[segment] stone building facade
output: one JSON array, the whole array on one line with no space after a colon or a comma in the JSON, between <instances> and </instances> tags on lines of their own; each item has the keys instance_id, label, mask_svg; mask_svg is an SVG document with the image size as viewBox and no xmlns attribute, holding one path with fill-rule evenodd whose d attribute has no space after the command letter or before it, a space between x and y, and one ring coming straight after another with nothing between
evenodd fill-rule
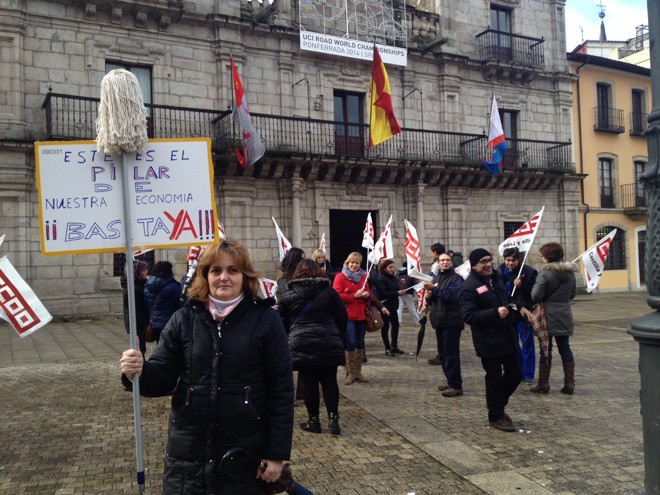
<instances>
[{"instance_id":1,"label":"stone building facade","mask_svg":"<svg viewBox=\"0 0 660 495\"><path fill-rule=\"evenodd\" d=\"M277 252L272 216L293 243L311 253L325 231L330 259L338 266L346 253L359 248L367 211L373 213L378 231L393 214L397 264L403 261L404 218L416 225L424 256L437 240L466 255L474 247L495 248L509 234L545 205L546 211L536 244L557 240L566 246L567 257L578 255L578 183L571 143L571 76L565 56L564 0L426 0L287 1L207 0L198 1L0 0L0 208L0 234L6 235L3 251L54 314L86 315L121 311L121 301L115 254L99 254L47 257L40 255L34 140L95 139L94 120L101 79L115 65L140 70L148 86L144 101L150 104L150 132L154 138L210 136L213 140L216 198L220 217L229 236L244 240L265 277L276 278ZM388 142L366 151L371 61L300 49L300 26L318 31L337 23L337 13L356 22L355 36L407 50L407 64L387 65L395 112L404 131ZM233 104L230 54L238 66L254 120L267 148L266 155L252 167L240 168L233 150L237 131L228 110ZM509 143L503 174L492 176L478 163L486 154L486 137L492 94L496 95ZM369 24L374 3L391 18L402 36L388 38L390 27L371 26L366 34L358 28ZM175 261L182 276L187 252L180 249L156 251L155 258Z\"/></svg>"}]
</instances>

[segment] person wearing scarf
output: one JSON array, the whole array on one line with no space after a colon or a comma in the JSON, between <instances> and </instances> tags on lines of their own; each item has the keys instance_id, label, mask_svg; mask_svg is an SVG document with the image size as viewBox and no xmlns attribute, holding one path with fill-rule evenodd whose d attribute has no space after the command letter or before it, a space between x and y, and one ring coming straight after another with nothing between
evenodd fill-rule
<instances>
[{"instance_id":1,"label":"person wearing scarf","mask_svg":"<svg viewBox=\"0 0 660 495\"><path fill-rule=\"evenodd\" d=\"M368 383L368 379L361 373L365 345L366 323L365 311L367 302L371 297L370 287L367 281L367 275L360 265L362 261L362 255L358 252L352 252L348 256L340 273L335 276L333 286L339 295L346 308L348 316L348 323L346 333L346 369L347 373L344 384L349 385L356 382Z\"/></svg>"},{"instance_id":2,"label":"person wearing scarf","mask_svg":"<svg viewBox=\"0 0 660 495\"><path fill-rule=\"evenodd\" d=\"M184 307L176 311L163 330L159 344L146 362L139 350L125 350L120 361L124 385L131 386L135 375L139 378L141 395L150 397L167 396L173 389L172 410L168 422L168 436L163 478L163 495L217 495L268 494L268 484L280 479L284 461L290 459L293 425L293 385L291 356L286 334L279 316L267 302L258 298L259 279L244 245L231 239L205 248L189 292L189 298ZM231 478L220 468L224 454L237 448L250 452L261 464L237 461Z\"/></svg>"}]
</instances>

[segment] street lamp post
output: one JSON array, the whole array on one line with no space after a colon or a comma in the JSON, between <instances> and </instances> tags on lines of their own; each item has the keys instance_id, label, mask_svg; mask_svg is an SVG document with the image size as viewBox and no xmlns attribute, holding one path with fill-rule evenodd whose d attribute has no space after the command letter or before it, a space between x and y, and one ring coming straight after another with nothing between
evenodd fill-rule
<instances>
[{"instance_id":1,"label":"street lamp post","mask_svg":"<svg viewBox=\"0 0 660 495\"><path fill-rule=\"evenodd\" d=\"M639 344L639 369L641 380L640 397L643 426L645 474L644 486L646 495L660 495L660 47L656 44L660 39L660 3L656 0L647 0L649 25L649 37L651 65L652 111L649 117L649 127L646 133L648 144L648 166L641 178L648 196L647 245L645 252L645 270L648 293L648 304L654 311L633 321L628 331Z\"/></svg>"}]
</instances>

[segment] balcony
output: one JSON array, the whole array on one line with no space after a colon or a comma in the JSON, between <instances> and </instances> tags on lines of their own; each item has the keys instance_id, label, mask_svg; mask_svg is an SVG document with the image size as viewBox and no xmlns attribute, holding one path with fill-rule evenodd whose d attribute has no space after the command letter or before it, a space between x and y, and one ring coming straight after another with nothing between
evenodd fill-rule
<instances>
[{"instance_id":1,"label":"balcony","mask_svg":"<svg viewBox=\"0 0 660 495\"><path fill-rule=\"evenodd\" d=\"M240 130L237 122L232 119L230 111L215 111L148 104L148 133L151 138L211 137L217 173L239 175L251 174L257 178L262 172L269 178L276 178L281 174L287 175L278 164L313 160L325 163L327 167L313 177L303 171L303 178L321 180L325 179L342 180L340 168L355 180L370 166L377 169L379 183L398 180L409 180L414 169L426 168L424 182L441 184L443 172L450 169L452 174L472 174L470 179L460 179L468 182L484 175L479 160L488 156L486 135L409 129L368 150L369 128L368 124L348 124L308 118L251 113L253 122L266 147L268 160L260 160L252 170L237 169L235 161L226 157L234 154L234 148L240 141ZM517 177L520 186L546 188L557 182L557 173L574 173L574 165L571 160L571 143L520 139L511 139L504 160L504 171L536 172L536 179ZM47 140L91 140L96 138L95 124L99 99L49 93L43 104L46 116ZM503 181L502 186L513 187L510 182ZM398 179L396 174L402 170L405 174ZM330 175L330 163L334 169Z\"/></svg>"},{"instance_id":2,"label":"balcony","mask_svg":"<svg viewBox=\"0 0 660 495\"><path fill-rule=\"evenodd\" d=\"M630 115L630 136L643 136L644 131L648 129L647 115L646 113L636 112L632 112Z\"/></svg>"},{"instance_id":3,"label":"balcony","mask_svg":"<svg viewBox=\"0 0 660 495\"><path fill-rule=\"evenodd\" d=\"M536 73L543 70L545 66L543 45L545 39L518 35L489 29L476 35L480 60L482 64L482 70L487 80L496 74L501 77L506 77L513 82L527 83L536 77Z\"/></svg>"},{"instance_id":4,"label":"balcony","mask_svg":"<svg viewBox=\"0 0 660 495\"><path fill-rule=\"evenodd\" d=\"M621 197L622 207L625 214L635 220L644 220L647 216L647 204L644 186L640 183L634 183L621 185Z\"/></svg>"},{"instance_id":5,"label":"balcony","mask_svg":"<svg viewBox=\"0 0 660 495\"><path fill-rule=\"evenodd\" d=\"M595 119L594 130L602 132L614 133L619 134L625 132L624 121L624 113L622 109L598 106L599 107L594 107L594 115Z\"/></svg>"}]
</instances>

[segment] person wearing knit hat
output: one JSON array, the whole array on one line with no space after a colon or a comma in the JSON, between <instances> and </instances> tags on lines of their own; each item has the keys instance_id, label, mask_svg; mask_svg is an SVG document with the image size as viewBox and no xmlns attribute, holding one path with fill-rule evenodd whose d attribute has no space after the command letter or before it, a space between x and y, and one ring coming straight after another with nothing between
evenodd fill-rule
<instances>
[{"instance_id":1,"label":"person wearing knit hat","mask_svg":"<svg viewBox=\"0 0 660 495\"><path fill-rule=\"evenodd\" d=\"M481 359L485 373L486 399L490 426L501 431L512 432L517 430L510 417L506 414L505 409L510 397L515 391L522 379L522 372L518 356L518 337L509 308L509 302L506 289L498 274L493 268L493 258L489 251L481 247L472 251L469 256L471 272L462 285L458 295L458 301L464 321L471 326L473 342L477 356Z\"/></svg>"}]
</instances>

